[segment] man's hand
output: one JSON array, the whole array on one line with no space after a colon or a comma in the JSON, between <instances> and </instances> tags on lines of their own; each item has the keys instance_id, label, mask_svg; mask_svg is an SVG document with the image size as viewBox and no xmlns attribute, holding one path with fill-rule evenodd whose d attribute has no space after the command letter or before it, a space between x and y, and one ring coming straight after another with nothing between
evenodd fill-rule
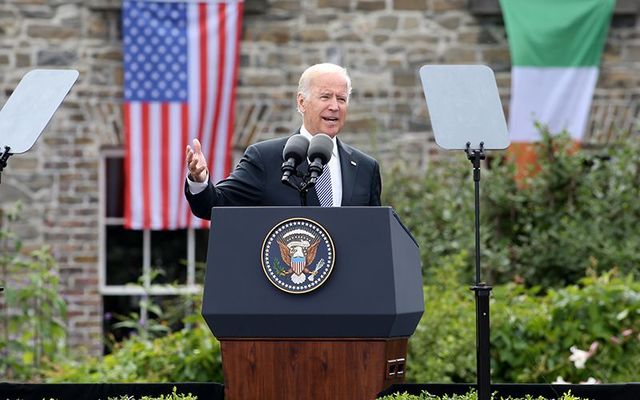
<instances>
[{"instance_id":1,"label":"man's hand","mask_svg":"<svg viewBox=\"0 0 640 400\"><path fill-rule=\"evenodd\" d=\"M188 144L186 150L186 161L189 172L190 178L195 182L205 182L208 176L207 163L204 155L202 152L201 145L198 139L193 139L193 149Z\"/></svg>"}]
</instances>

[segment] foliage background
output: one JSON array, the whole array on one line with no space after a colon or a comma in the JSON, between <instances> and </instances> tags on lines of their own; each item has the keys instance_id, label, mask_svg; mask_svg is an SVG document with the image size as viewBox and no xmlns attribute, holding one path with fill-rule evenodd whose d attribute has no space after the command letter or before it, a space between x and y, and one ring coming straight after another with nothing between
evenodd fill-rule
<instances>
[{"instance_id":1,"label":"foliage background","mask_svg":"<svg viewBox=\"0 0 640 400\"><path fill-rule=\"evenodd\" d=\"M492 295L492 378L494 382L552 382L561 378L574 384L592 378L606 383L636 381L636 372L640 367L640 294L639 265L640 188L640 141L636 137L604 150L576 150L566 135L552 137L546 132L538 146L539 171L524 181L516 182L513 167L500 156L494 156L482 170L482 248L483 274L494 287ZM401 166L387 169L383 204L392 205L420 244L424 281L425 313L409 345L408 380L419 382L475 382L475 317L473 293L469 289L474 277L473 192L470 163L462 156L455 156L429 167L424 173L410 174ZM117 382L222 381L219 346L199 317L190 316L183 328L152 340L139 333L114 347L112 353L100 359L80 358L77 353L58 348L46 351L53 363L29 364L19 379L59 382ZM572 346L585 351L593 346L583 369L570 360ZM7 265L18 262L20 249L2 253ZM171 326L161 309L155 313L158 326ZM34 268L56 269L44 259L34 258ZM23 344L34 344L33 338L23 338ZM11 235L5 228L3 239Z\"/></svg>"}]
</instances>

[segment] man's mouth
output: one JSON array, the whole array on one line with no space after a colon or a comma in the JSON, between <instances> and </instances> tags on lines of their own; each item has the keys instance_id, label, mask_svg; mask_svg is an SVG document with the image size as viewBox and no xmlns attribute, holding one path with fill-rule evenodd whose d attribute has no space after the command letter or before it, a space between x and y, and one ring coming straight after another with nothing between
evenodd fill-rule
<instances>
[{"instance_id":1,"label":"man's mouth","mask_svg":"<svg viewBox=\"0 0 640 400\"><path fill-rule=\"evenodd\" d=\"M338 120L338 118L336 117L322 117L323 120L330 122L337 122Z\"/></svg>"}]
</instances>

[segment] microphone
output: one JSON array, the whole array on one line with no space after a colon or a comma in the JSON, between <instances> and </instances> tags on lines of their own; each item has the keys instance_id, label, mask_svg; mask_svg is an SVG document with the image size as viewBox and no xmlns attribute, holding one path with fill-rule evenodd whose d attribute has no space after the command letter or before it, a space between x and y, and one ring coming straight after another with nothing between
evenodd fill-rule
<instances>
[{"instance_id":1,"label":"microphone","mask_svg":"<svg viewBox=\"0 0 640 400\"><path fill-rule=\"evenodd\" d=\"M296 167L303 161L307 154L307 150L309 146L309 140L301 134L297 134L290 137L287 141L283 151L283 157L284 161L281 167L283 174L281 180L283 183L287 183L291 174L294 172Z\"/></svg>"},{"instance_id":2,"label":"microphone","mask_svg":"<svg viewBox=\"0 0 640 400\"><path fill-rule=\"evenodd\" d=\"M314 136L310 142L308 150L308 157L311 162L309 166L309 171L310 175L309 184L315 184L319 175L322 173L322 168L331 158L334 144L332 138L323 133L319 133Z\"/></svg>"}]
</instances>

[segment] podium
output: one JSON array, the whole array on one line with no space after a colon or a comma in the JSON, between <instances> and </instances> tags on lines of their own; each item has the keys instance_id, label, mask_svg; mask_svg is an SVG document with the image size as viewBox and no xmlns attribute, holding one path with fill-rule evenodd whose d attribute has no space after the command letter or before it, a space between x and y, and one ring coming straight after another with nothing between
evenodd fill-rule
<instances>
[{"instance_id":1,"label":"podium","mask_svg":"<svg viewBox=\"0 0 640 400\"><path fill-rule=\"evenodd\" d=\"M212 215L202 312L209 327L221 344L226 399L372 399L386 387L403 381L408 338L414 331L424 311L420 258L417 243L389 207L347 207L331 208L309 207L226 207L212 209Z\"/></svg>"}]
</instances>

